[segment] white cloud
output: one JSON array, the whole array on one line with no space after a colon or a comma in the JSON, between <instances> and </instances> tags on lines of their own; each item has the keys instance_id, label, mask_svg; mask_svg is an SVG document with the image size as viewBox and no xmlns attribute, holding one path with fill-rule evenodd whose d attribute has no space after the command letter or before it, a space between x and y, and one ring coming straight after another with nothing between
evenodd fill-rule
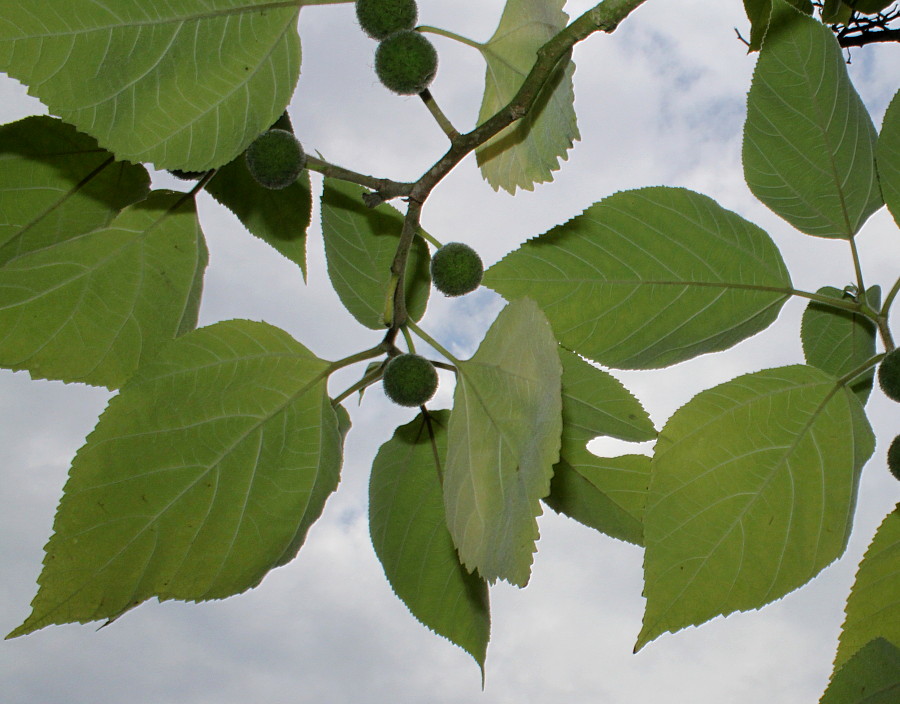
<instances>
[{"instance_id":1,"label":"white cloud","mask_svg":"<svg viewBox=\"0 0 900 704\"><path fill-rule=\"evenodd\" d=\"M845 593L868 540L898 494L883 464L886 444L896 431L896 409L876 393L869 406L881 444L863 476L857 526L845 558L804 589L759 612L737 615L658 639L635 657L630 653L641 619L641 552L549 512L540 520L542 536L530 586L521 591L502 585L492 590L493 630L483 694L477 667L469 656L419 625L391 593L368 541L366 512L368 466L378 447L409 414L388 404L374 387L360 406L348 399L355 426L348 438L343 482L295 562L274 572L253 592L211 605L146 604L99 633L91 626L55 627L3 644L4 699L11 704L118 704L285 702L500 703L521 701L715 703L815 701L827 680ZM425 227L441 241L466 240L491 264L525 239L539 234L616 190L654 184L679 185L700 190L769 230L782 249L798 286L813 288L850 281L845 244L800 236L753 199L743 182L739 160L744 98L753 65L731 29L745 26L740 3L648 2L612 36L594 36L576 49L576 95L582 138L551 183L512 198L485 185L470 157L436 189L423 215ZM446 149L446 139L417 100L392 96L378 86L370 67L374 44L355 28L350 5L303 9L304 66L292 109L295 127L306 148L356 170L411 180ZM25 616L68 463L106 402L106 392L27 379L9 372L0 374L0 443L3 577L0 623L9 631ZM296 268L243 231L223 209L206 200L200 211L211 253L202 321L248 316L282 326L322 357L336 358L377 342L378 334L358 327L328 288L318 227L310 230L309 285L305 287ZM790 303L772 329L727 352L658 372L616 372L649 408L658 426L695 392L744 372L801 360L796 334L803 304ZM470 128L478 108L483 65L475 50L438 38L442 66L433 92L461 129ZM425 326L460 357L471 355L502 302L481 291L461 300L433 299ZM851 71L879 121L895 86L900 46L855 50ZM452 3L423 3L422 20L483 40L492 34L502 4L462 0ZM894 224L880 212L859 239L870 279L890 283L897 270ZM9 121L44 109L13 80L0 79L0 121ZM449 403L449 376L443 376L439 401ZM573 17L594 3L568 2ZM334 386L351 384L357 371L347 371Z\"/></svg>"}]
</instances>

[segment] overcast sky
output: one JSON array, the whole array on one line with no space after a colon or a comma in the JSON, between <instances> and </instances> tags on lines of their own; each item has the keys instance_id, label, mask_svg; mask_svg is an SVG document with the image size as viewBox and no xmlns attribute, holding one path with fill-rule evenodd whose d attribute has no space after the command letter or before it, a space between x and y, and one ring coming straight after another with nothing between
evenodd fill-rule
<instances>
[{"instance_id":1,"label":"overcast sky","mask_svg":"<svg viewBox=\"0 0 900 704\"><path fill-rule=\"evenodd\" d=\"M342 482L294 563L273 572L251 593L203 605L148 602L99 633L93 625L56 626L0 645L0 698L9 704L268 704L565 702L791 704L817 701L826 683L854 570L876 527L900 497L900 487L887 473L883 453L900 426L898 408L875 391L868 406L879 444L863 475L855 529L847 554L809 585L759 612L730 616L659 639L632 656L643 610L641 552L548 511L540 520L541 535L530 585L523 591L501 584L491 590L492 633L483 692L478 667L466 653L422 627L391 592L370 545L366 515L368 467L379 445L414 414L390 405L374 387L361 406L347 402L355 425L347 440ZM853 280L847 244L801 236L755 201L743 182L739 154L746 93L755 60L735 37L734 26L747 31L740 0L649 0L613 36L594 36L576 48L576 104L582 138L553 182L514 196L491 191L469 157L437 189L424 210L423 225L441 241L466 241L490 264L520 244L617 190L650 185L685 186L705 193L766 229L778 243L798 289L845 285ZM308 150L359 171L411 181L444 151L446 140L418 99L393 96L379 85L371 68L374 45L355 25L352 5L307 8L302 11L303 73L290 109L297 134ZM0 372L0 628L5 634L27 617L55 509L72 457L110 398L107 392L79 385L30 381L26 373ZM376 343L379 335L359 328L328 287L318 226L310 229L308 286L295 267L243 231L230 214L203 196L199 212L211 253L200 324L238 317L262 319L283 327L321 357L336 359ZM748 371L803 361L797 333L804 303L791 300L771 329L729 351L662 371L617 373L645 404L657 426L698 391ZM482 88L483 63L477 51L436 37L441 66L431 92L461 130L473 126ZM423 326L460 356L471 354L502 303L488 290L456 300L433 299ZM850 71L878 126L897 84L900 44L855 50ZM504 5L500 0L420 0L420 20L482 41L491 35ZM900 237L884 209L867 224L858 240L868 282L890 286L900 269ZM0 123L45 111L20 85L0 73ZM598 441L591 446L600 454L635 451L624 443ZM566 5L573 18L593 4L580 0ZM156 175L156 186L185 188L166 175ZM444 382L436 406L449 403L452 385ZM347 385L347 376L335 380L335 393Z\"/></svg>"}]
</instances>

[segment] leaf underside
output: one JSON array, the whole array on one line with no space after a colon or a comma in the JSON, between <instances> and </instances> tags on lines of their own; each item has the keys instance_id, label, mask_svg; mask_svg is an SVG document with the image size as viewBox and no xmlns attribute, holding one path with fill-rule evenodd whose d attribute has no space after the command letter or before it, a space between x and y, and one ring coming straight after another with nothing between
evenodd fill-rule
<instances>
[{"instance_id":1,"label":"leaf underside","mask_svg":"<svg viewBox=\"0 0 900 704\"><path fill-rule=\"evenodd\" d=\"M556 342L544 315L530 299L523 299L507 305L494 322L472 359L459 363L453 410L448 427L448 450L443 489L447 523L463 564L491 583L500 578L522 587L527 584L538 532L536 516L540 514L540 500L548 494L554 464L559 458L561 423L560 365Z\"/></svg>"},{"instance_id":2,"label":"leaf underside","mask_svg":"<svg viewBox=\"0 0 900 704\"><path fill-rule=\"evenodd\" d=\"M476 149L476 159L484 177L495 190L502 189L514 194L517 188L533 190L535 184L552 180L552 172L559 169L560 163L579 136L574 106L574 63L567 61L561 65L540 94L534 107L525 117L506 128ZM534 64L537 50L566 26L569 16L562 10L564 0L508 0L497 29L491 39L480 48L487 64L484 93L478 119L480 125L511 102Z\"/></svg>"},{"instance_id":3,"label":"leaf underside","mask_svg":"<svg viewBox=\"0 0 900 704\"><path fill-rule=\"evenodd\" d=\"M0 7L0 69L28 86L29 92L49 107L50 111L95 138L120 158L135 162L152 162L159 168L199 171L222 165L232 159L280 116L291 97L299 75L300 51L297 22L301 2L273 3L268 0L189 0L150 2L142 0L118 0L114 3L43 0L38 3L5 2Z\"/></svg>"},{"instance_id":4,"label":"leaf underside","mask_svg":"<svg viewBox=\"0 0 900 704\"><path fill-rule=\"evenodd\" d=\"M876 159L879 178L884 200L896 223L900 226L900 91L898 91L891 101L886 112L876 146Z\"/></svg>"},{"instance_id":5,"label":"leaf underside","mask_svg":"<svg viewBox=\"0 0 900 704\"><path fill-rule=\"evenodd\" d=\"M153 362L141 368L109 406L75 458L54 523L30 617L8 637L20 636L51 624L110 619L152 597L198 601L228 597L257 585L266 573L299 547L306 529L321 512L325 499L337 485L341 459L342 427L327 395L325 376L328 366L282 331L267 324L235 320L200 328L171 342Z\"/></svg>"},{"instance_id":6,"label":"leaf underside","mask_svg":"<svg viewBox=\"0 0 900 704\"><path fill-rule=\"evenodd\" d=\"M684 189L656 187L617 193L585 210L581 215L529 241L488 269L483 282L509 300L528 295L535 299L547 315L561 344L603 365L627 369L661 368L701 354L723 350L769 326L792 291L790 278L775 244L764 231L707 197Z\"/></svg>"},{"instance_id":7,"label":"leaf underside","mask_svg":"<svg viewBox=\"0 0 900 704\"><path fill-rule=\"evenodd\" d=\"M820 704L896 704L900 699L900 648L883 638L876 638L857 651L834 675L832 681L820 700Z\"/></svg>"},{"instance_id":8,"label":"leaf underside","mask_svg":"<svg viewBox=\"0 0 900 704\"><path fill-rule=\"evenodd\" d=\"M733 612L758 608L803 585L843 552L850 532L861 467L874 450L874 438L857 396L815 367L797 365L748 374L698 394L674 414L661 432L652 463L647 508L644 515L646 612L636 649L668 630L673 631Z\"/></svg>"}]
</instances>

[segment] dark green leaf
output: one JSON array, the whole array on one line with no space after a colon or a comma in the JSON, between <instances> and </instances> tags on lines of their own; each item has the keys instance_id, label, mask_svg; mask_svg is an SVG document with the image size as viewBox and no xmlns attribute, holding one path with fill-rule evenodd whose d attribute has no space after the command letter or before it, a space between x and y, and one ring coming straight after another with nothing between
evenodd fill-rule
<instances>
[{"instance_id":1,"label":"dark green leaf","mask_svg":"<svg viewBox=\"0 0 900 704\"><path fill-rule=\"evenodd\" d=\"M540 500L548 494L554 465L559 459L561 424L561 371L557 346L546 318L531 299L521 299L506 306L492 325L472 359L459 363L453 410L449 423L448 451L444 482L444 497L448 525L462 563L492 584L498 577L520 586L527 584L538 532L536 516L540 514Z\"/></svg>"},{"instance_id":2,"label":"dark green leaf","mask_svg":"<svg viewBox=\"0 0 900 704\"><path fill-rule=\"evenodd\" d=\"M900 648L883 638L878 638L871 641L855 653L852 657L839 671L835 672L832 681L820 700L820 704L896 704L900 699Z\"/></svg>"},{"instance_id":3,"label":"dark green leaf","mask_svg":"<svg viewBox=\"0 0 900 704\"><path fill-rule=\"evenodd\" d=\"M321 511L325 499L337 484L341 459L342 430L325 388L328 365L282 331L260 322L229 321L198 329L171 342L152 363L142 367L109 406L74 461L54 523L31 616L9 635L19 636L52 624L113 618L148 599L208 600L227 597L257 585L266 573L298 548L307 527Z\"/></svg>"},{"instance_id":4,"label":"dark green leaf","mask_svg":"<svg viewBox=\"0 0 900 704\"><path fill-rule=\"evenodd\" d=\"M151 178L143 167L123 162L115 162L112 154L98 147L94 139L78 132L71 126L57 119L44 116L34 116L0 127L0 265L18 256L47 247L108 224L123 207L147 197Z\"/></svg>"},{"instance_id":5,"label":"dark green leaf","mask_svg":"<svg viewBox=\"0 0 900 704\"><path fill-rule=\"evenodd\" d=\"M664 632L702 623L718 615L758 608L803 585L842 554L850 533L861 468L874 449L874 438L858 397L820 369L798 365L748 374L698 394L672 416L660 434L652 463L647 508L644 515L646 611L637 649Z\"/></svg>"},{"instance_id":6,"label":"dark green leaf","mask_svg":"<svg viewBox=\"0 0 900 704\"><path fill-rule=\"evenodd\" d=\"M585 210L581 215L524 244L486 271L484 283L508 299L531 295L545 311L561 344L607 366L623 368L656 368L680 362L700 354L725 349L769 326L792 290L789 276L776 246L764 231L707 197L684 189L657 187L617 193Z\"/></svg>"},{"instance_id":7,"label":"dark green leaf","mask_svg":"<svg viewBox=\"0 0 900 704\"><path fill-rule=\"evenodd\" d=\"M461 565L447 527L440 478L446 455L448 411L437 411L422 415L396 430L392 439L382 445L373 463L370 485L370 530L375 551L395 592L420 622L465 650L484 668L490 625L487 584L475 574L471 574Z\"/></svg>"},{"instance_id":8,"label":"dark green leaf","mask_svg":"<svg viewBox=\"0 0 900 704\"><path fill-rule=\"evenodd\" d=\"M896 223L900 226L900 90L894 96L886 112L876 147L876 156L879 178L884 200Z\"/></svg>"},{"instance_id":9,"label":"dark green leaf","mask_svg":"<svg viewBox=\"0 0 900 704\"><path fill-rule=\"evenodd\" d=\"M345 307L360 323L371 329L383 329L385 308L391 277L390 268L396 252L404 218L394 207L384 203L371 210L363 203L362 195L366 190L357 185L334 179L326 179L321 202L323 234L329 274L333 285ZM430 291L430 257L428 247L422 237L416 237L410 250L406 273L406 303L410 319L419 320L424 314Z\"/></svg>"},{"instance_id":10,"label":"dark green leaf","mask_svg":"<svg viewBox=\"0 0 900 704\"><path fill-rule=\"evenodd\" d=\"M876 133L870 117L848 76L843 54L832 32L818 21L796 12L781 0L776 0L775 10L791 18L769 33L762 48L748 96L748 107L744 133L743 158L745 178L753 194L772 210L802 232L821 237L852 238L882 202L876 175L874 153Z\"/></svg>"},{"instance_id":11,"label":"dark green leaf","mask_svg":"<svg viewBox=\"0 0 900 704\"><path fill-rule=\"evenodd\" d=\"M195 325L208 254L192 200L181 193L158 191L145 200L123 210L108 226L69 237L9 260L0 269L0 364L11 369L27 369L34 377L75 381L117 388L142 364L153 357L164 343Z\"/></svg>"},{"instance_id":12,"label":"dark green leaf","mask_svg":"<svg viewBox=\"0 0 900 704\"><path fill-rule=\"evenodd\" d=\"M881 637L900 645L900 542L900 507L896 507L885 518L875 535L859 567L854 585L848 597L845 611L846 615L835 660L835 670L845 664L855 652L872 639Z\"/></svg>"},{"instance_id":13,"label":"dark green leaf","mask_svg":"<svg viewBox=\"0 0 900 704\"><path fill-rule=\"evenodd\" d=\"M873 320L864 316L816 302L810 302L803 315L801 330L801 339L807 363L817 367L837 377L841 377L862 365L875 354L877 328ZM874 369L850 385L863 403L867 400L873 385ZM867 293L868 303L875 311L880 308L880 287L874 285ZM845 300L843 291L833 287L822 287L817 293L840 300Z\"/></svg>"},{"instance_id":14,"label":"dark green leaf","mask_svg":"<svg viewBox=\"0 0 900 704\"><path fill-rule=\"evenodd\" d=\"M312 202L309 175L305 170L294 184L278 191L261 187L248 172L243 154L231 162L220 168L205 188L215 199L234 213L250 233L266 242L284 256L298 265L306 279L306 237L311 217Z\"/></svg>"},{"instance_id":15,"label":"dark green leaf","mask_svg":"<svg viewBox=\"0 0 900 704\"><path fill-rule=\"evenodd\" d=\"M770 27L770 22L772 18L772 0L744 0L745 11L751 23L751 29L749 51L755 51L759 50ZM810 16L814 10L811 0L788 0L792 6Z\"/></svg>"}]
</instances>

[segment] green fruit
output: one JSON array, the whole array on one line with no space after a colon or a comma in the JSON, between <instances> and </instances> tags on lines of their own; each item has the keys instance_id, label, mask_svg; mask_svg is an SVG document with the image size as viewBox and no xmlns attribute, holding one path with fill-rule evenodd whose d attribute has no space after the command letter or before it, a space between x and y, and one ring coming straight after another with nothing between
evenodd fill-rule
<instances>
[{"instance_id":1,"label":"green fruit","mask_svg":"<svg viewBox=\"0 0 900 704\"><path fill-rule=\"evenodd\" d=\"M438 377L436 369L430 361L419 355L406 353L394 357L388 361L383 374L383 387L386 394L391 400L399 405L409 407L421 406L433 397L438 385Z\"/></svg>"},{"instance_id":2,"label":"green fruit","mask_svg":"<svg viewBox=\"0 0 900 704\"><path fill-rule=\"evenodd\" d=\"M436 50L429 40L421 34L413 30L403 30L391 34L379 44L375 56L375 72L384 86L396 93L402 95L414 95L422 92L430 85L436 73L438 59Z\"/></svg>"},{"instance_id":3,"label":"green fruit","mask_svg":"<svg viewBox=\"0 0 900 704\"><path fill-rule=\"evenodd\" d=\"M364 32L373 39L383 40L396 31L412 29L416 23L418 10L416 0L356 0L356 12L359 23Z\"/></svg>"},{"instance_id":4,"label":"green fruit","mask_svg":"<svg viewBox=\"0 0 900 704\"><path fill-rule=\"evenodd\" d=\"M887 461L888 467L891 473L896 479L900 480L900 435L897 435L893 440L888 450L887 457Z\"/></svg>"},{"instance_id":5,"label":"green fruit","mask_svg":"<svg viewBox=\"0 0 900 704\"><path fill-rule=\"evenodd\" d=\"M258 136L245 152L246 165L253 178L263 187L274 190L286 188L295 182L306 164L306 156L300 144L291 132L280 129L271 129Z\"/></svg>"},{"instance_id":6,"label":"green fruit","mask_svg":"<svg viewBox=\"0 0 900 704\"><path fill-rule=\"evenodd\" d=\"M880 386L887 397L895 401L900 402L900 348L892 351L885 356L880 365L878 371L878 377Z\"/></svg>"},{"instance_id":7,"label":"green fruit","mask_svg":"<svg viewBox=\"0 0 900 704\"><path fill-rule=\"evenodd\" d=\"M436 288L447 296L459 296L475 290L480 284L483 274L483 266L482 261L476 251L464 243L455 242L445 245L436 251L431 261L431 273L433 282Z\"/></svg>"}]
</instances>

